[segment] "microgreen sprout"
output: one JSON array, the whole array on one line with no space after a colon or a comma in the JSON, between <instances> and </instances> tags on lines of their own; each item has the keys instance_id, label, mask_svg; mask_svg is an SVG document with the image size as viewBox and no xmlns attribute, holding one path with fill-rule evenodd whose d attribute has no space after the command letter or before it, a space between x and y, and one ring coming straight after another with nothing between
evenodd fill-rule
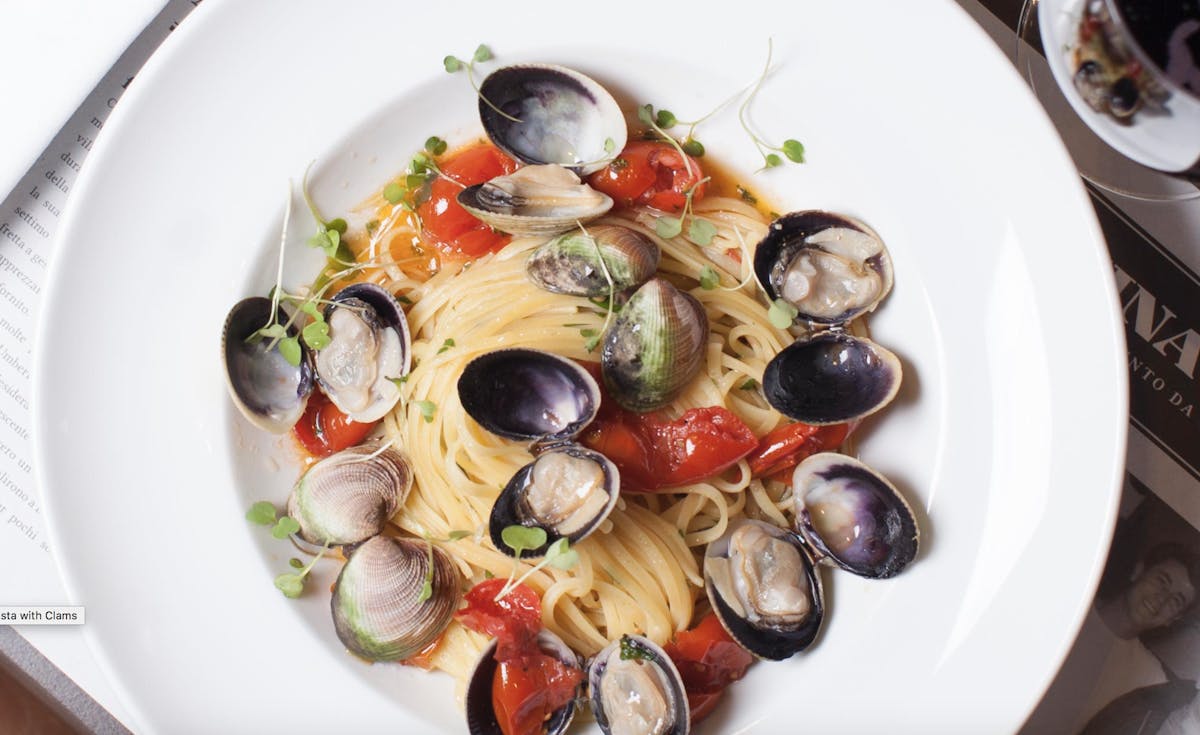
<instances>
[{"instance_id":1,"label":"microgreen sprout","mask_svg":"<svg viewBox=\"0 0 1200 735\"><path fill-rule=\"evenodd\" d=\"M771 324L779 329L786 329L790 327L799 313L797 307L780 298L773 301L768 311L768 319Z\"/></svg>"},{"instance_id":2,"label":"microgreen sprout","mask_svg":"<svg viewBox=\"0 0 1200 735\"><path fill-rule=\"evenodd\" d=\"M424 536L427 547L427 566L423 583L417 598L418 603L424 602L432 597L433 588L432 587L434 572L433 547L434 542L453 542L472 535L472 531L453 531L444 539L433 538L428 535Z\"/></svg>"},{"instance_id":3,"label":"microgreen sprout","mask_svg":"<svg viewBox=\"0 0 1200 735\"><path fill-rule=\"evenodd\" d=\"M274 585L287 597L293 599L297 598L302 594L306 578L316 564L329 549L327 543L308 564L303 566L295 573L284 573L277 576L274 580ZM289 561L289 565L296 569L297 558Z\"/></svg>"},{"instance_id":4,"label":"microgreen sprout","mask_svg":"<svg viewBox=\"0 0 1200 735\"><path fill-rule=\"evenodd\" d=\"M540 569L550 566L564 570L572 568L579 560L578 552L571 548L567 537L559 538L547 548L543 559L518 578L514 579L520 564L521 555L524 551L537 549L546 544L548 538L546 533L542 528L511 525L504 528L501 533L501 540L514 551L514 568L508 581L493 599L498 601Z\"/></svg>"},{"instance_id":5,"label":"microgreen sprout","mask_svg":"<svg viewBox=\"0 0 1200 735\"><path fill-rule=\"evenodd\" d=\"M705 265L700 274L699 281L702 288L706 290L712 290L718 287L720 283L719 273L710 265Z\"/></svg>"},{"instance_id":6,"label":"microgreen sprout","mask_svg":"<svg viewBox=\"0 0 1200 735\"><path fill-rule=\"evenodd\" d=\"M620 640L619 647L621 660L639 659L642 660L653 661L655 657L654 653L627 635L623 635Z\"/></svg>"},{"instance_id":7,"label":"microgreen sprout","mask_svg":"<svg viewBox=\"0 0 1200 735\"><path fill-rule=\"evenodd\" d=\"M276 521L278 514L276 507L271 503L267 501L261 501L253 504L247 512L245 516L247 520L258 525L273 525Z\"/></svg>"},{"instance_id":8,"label":"microgreen sprout","mask_svg":"<svg viewBox=\"0 0 1200 735\"><path fill-rule=\"evenodd\" d=\"M452 74L464 70L473 89L479 98L496 112L510 121L518 123L522 121L506 113L494 104L484 96L474 78L474 64L488 61L494 58L488 45L480 44L473 53L470 61L465 61L452 55L444 56L443 63L445 71Z\"/></svg>"},{"instance_id":9,"label":"microgreen sprout","mask_svg":"<svg viewBox=\"0 0 1200 735\"><path fill-rule=\"evenodd\" d=\"M752 129L746 119L747 110L759 91L770 69L773 46L772 42L768 38L768 54L763 70L747 96L738 109L738 118L742 127L749 136L764 158L764 166L760 170L776 167L782 164L784 160L777 154L782 153L787 159L795 163L804 163L804 145L794 139L786 139L781 146L772 146L757 135Z\"/></svg>"},{"instance_id":10,"label":"microgreen sprout","mask_svg":"<svg viewBox=\"0 0 1200 735\"><path fill-rule=\"evenodd\" d=\"M417 407L422 417L426 423L432 423L434 419L434 415L436 411L436 405L434 402L426 400L414 401L413 405Z\"/></svg>"},{"instance_id":11,"label":"microgreen sprout","mask_svg":"<svg viewBox=\"0 0 1200 735\"><path fill-rule=\"evenodd\" d=\"M685 201L683 209L678 217L667 215L659 216L655 221L655 231L660 237L667 239L675 237L682 233L684 220L689 220L688 238L697 244L703 247L710 245L717 232L716 226L711 222L691 213L694 194L698 187L710 180L710 177L704 177L688 188L685 193Z\"/></svg>"},{"instance_id":12,"label":"microgreen sprout","mask_svg":"<svg viewBox=\"0 0 1200 735\"><path fill-rule=\"evenodd\" d=\"M437 352L437 354L441 354L447 351L456 346L455 340L452 338L448 338L444 340L442 345Z\"/></svg>"}]
</instances>

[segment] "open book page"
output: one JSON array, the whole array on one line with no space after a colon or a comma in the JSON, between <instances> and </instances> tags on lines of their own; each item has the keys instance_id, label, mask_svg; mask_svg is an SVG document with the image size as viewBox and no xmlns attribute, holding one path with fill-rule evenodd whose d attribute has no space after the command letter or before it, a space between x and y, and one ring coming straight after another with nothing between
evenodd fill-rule
<instances>
[{"instance_id":1,"label":"open book page","mask_svg":"<svg viewBox=\"0 0 1200 735\"><path fill-rule=\"evenodd\" d=\"M1022 734L1059 733L1200 733L1200 476L1200 392L1197 388L1200 349L1200 197L1169 203L1131 199L1091 186L1093 202L1111 254L1126 328L1130 387L1130 423L1126 478L1113 543L1098 592L1071 652L1043 700L1027 722ZM1015 35L1021 4L1012 0L983 0L997 17L975 17L1012 58L1016 53ZM1081 121L1058 118L1066 110L1048 110L1064 135ZM1038 84L1054 84L1047 68L1035 63L1032 72ZM1130 181L1154 175L1129 163ZM1072 151L1081 167L1088 167L1079 158L1083 149Z\"/></svg>"},{"instance_id":2,"label":"open book page","mask_svg":"<svg viewBox=\"0 0 1200 735\"><path fill-rule=\"evenodd\" d=\"M0 554L6 561L0 568L0 608L59 607L70 603L49 544L33 462L31 430L31 365L37 313L59 222L79 172L114 106L151 54L199 0L172 0L113 66L0 206ZM79 685L120 718L123 710L87 649L79 625L36 625L13 612L9 623ZM97 309L105 288L98 283L95 292L78 295L79 308ZM80 354L79 379L87 380L87 362L94 357Z\"/></svg>"}]
</instances>

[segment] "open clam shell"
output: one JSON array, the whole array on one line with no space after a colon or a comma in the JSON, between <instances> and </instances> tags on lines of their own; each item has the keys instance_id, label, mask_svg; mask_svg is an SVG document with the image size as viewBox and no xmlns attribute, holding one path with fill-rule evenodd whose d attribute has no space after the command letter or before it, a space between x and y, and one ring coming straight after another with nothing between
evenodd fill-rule
<instances>
[{"instance_id":1,"label":"open clam shell","mask_svg":"<svg viewBox=\"0 0 1200 735\"><path fill-rule=\"evenodd\" d=\"M462 406L473 419L490 432L509 439L551 442L575 436L595 418L600 402L600 387L584 368L570 360L548 352L523 348L495 350L476 357L466 366L458 380L457 387Z\"/></svg>"},{"instance_id":2,"label":"open clam shell","mask_svg":"<svg viewBox=\"0 0 1200 735\"><path fill-rule=\"evenodd\" d=\"M532 252L526 262L526 272L532 282L541 288L556 293L591 297L608 295L610 287L617 293L640 286L652 277L658 266L661 255L656 244L640 232L618 225L596 225L584 231L569 232L552 239Z\"/></svg>"},{"instance_id":3,"label":"open clam shell","mask_svg":"<svg viewBox=\"0 0 1200 735\"><path fill-rule=\"evenodd\" d=\"M686 735L690 730L690 713L688 701L681 675L665 651L647 638L637 635L626 635L602 649L592 660L588 670L589 695L596 722L605 735L631 735L635 733L654 733L658 735Z\"/></svg>"},{"instance_id":4,"label":"open clam shell","mask_svg":"<svg viewBox=\"0 0 1200 735\"><path fill-rule=\"evenodd\" d=\"M483 653L468 682L464 703L469 733L473 735L503 735L494 708L492 694L493 684L499 665L495 658L497 645L494 640ZM537 643L542 652L554 657L571 669L582 669L579 657L558 636L547 630L538 632ZM576 699L572 700L551 714L543 725L543 735L560 735L565 732L575 715Z\"/></svg>"},{"instance_id":5,"label":"open clam shell","mask_svg":"<svg viewBox=\"0 0 1200 735\"><path fill-rule=\"evenodd\" d=\"M886 578L901 573L916 556L919 544L919 532L913 511L899 491L883 476L857 459L833 452L823 452L808 457L798 465L793 475L793 490L796 506L795 522L797 531L823 556L842 568L867 578Z\"/></svg>"},{"instance_id":6,"label":"open clam shell","mask_svg":"<svg viewBox=\"0 0 1200 735\"><path fill-rule=\"evenodd\" d=\"M272 322L272 300L261 297L251 297L238 302L227 315L222 334L222 348L227 386L232 399L239 410L253 425L272 433L287 433L303 413L314 384L313 373L303 341L299 341L301 356L299 365L290 365L277 347L273 347L269 338L252 337L257 331ZM290 315L279 305L273 319L277 324L287 324ZM291 337L298 337L299 331L294 325L286 333Z\"/></svg>"},{"instance_id":7,"label":"open clam shell","mask_svg":"<svg viewBox=\"0 0 1200 735\"><path fill-rule=\"evenodd\" d=\"M399 388L391 380L405 376L411 367L411 337L403 310L393 295L378 285L360 282L344 288L333 297L323 314L329 329L330 343L316 353L314 361L317 378L324 392L337 407L354 421L368 423L378 420L392 409L400 398Z\"/></svg>"},{"instance_id":8,"label":"open clam shell","mask_svg":"<svg viewBox=\"0 0 1200 735\"><path fill-rule=\"evenodd\" d=\"M732 522L724 535L710 544L705 553L704 572L707 595L723 626L739 644L757 657L773 660L785 659L807 648L818 635L825 613L824 593L820 577L809 552L795 535L767 523L748 519Z\"/></svg>"},{"instance_id":9,"label":"open clam shell","mask_svg":"<svg viewBox=\"0 0 1200 735\"><path fill-rule=\"evenodd\" d=\"M493 505L489 522L489 532L495 547L511 555L513 550L504 543L502 536L504 528L513 525L542 528L547 534L547 542L538 548L521 550L521 558L543 556L551 544L564 537L573 544L591 534L612 511L618 500L620 485L618 468L603 455L575 444L566 444L543 452L514 475Z\"/></svg>"},{"instance_id":10,"label":"open clam shell","mask_svg":"<svg viewBox=\"0 0 1200 735\"><path fill-rule=\"evenodd\" d=\"M590 187L571 171L555 164L525 166L511 174L499 176L486 182L468 187L458 194L457 201L468 212L496 230L519 236L552 236L574 229L607 213L614 206L611 197Z\"/></svg>"},{"instance_id":11,"label":"open clam shell","mask_svg":"<svg viewBox=\"0 0 1200 735\"><path fill-rule=\"evenodd\" d=\"M771 300L781 298L798 309L798 319L814 324L829 326L843 324L875 308L893 286L893 270L890 256L881 238L865 224L842 215L815 210L789 213L772 222L765 237L755 246L754 271L760 284Z\"/></svg>"},{"instance_id":12,"label":"open clam shell","mask_svg":"<svg viewBox=\"0 0 1200 735\"><path fill-rule=\"evenodd\" d=\"M892 401L898 392L902 376L901 362L894 354L871 340L836 331L826 331L798 340L775 356L764 371L762 384L765 398L778 411L801 422L816 425L841 423L871 415Z\"/></svg>"},{"instance_id":13,"label":"open clam shell","mask_svg":"<svg viewBox=\"0 0 1200 735\"><path fill-rule=\"evenodd\" d=\"M376 535L354 549L335 582L330 607L338 637L351 652L368 661L391 661L407 659L424 649L443 632L458 607L461 595L459 574L450 557L435 546L427 547L426 543ZM430 579L432 594L428 599L420 599L426 579Z\"/></svg>"},{"instance_id":14,"label":"open clam shell","mask_svg":"<svg viewBox=\"0 0 1200 735\"><path fill-rule=\"evenodd\" d=\"M288 514L300 524L299 536L314 544L342 545L358 543L382 532L388 520L404 502L412 486L413 474L407 458L397 450L388 448L381 451L375 446L357 446L336 453L310 466L295 484L288 501Z\"/></svg>"},{"instance_id":15,"label":"open clam shell","mask_svg":"<svg viewBox=\"0 0 1200 735\"><path fill-rule=\"evenodd\" d=\"M701 370L709 331L707 313L696 298L679 290L662 278L653 278L640 287L629 299L605 335L601 358L603 379L614 400L625 408L637 412L651 411L672 401Z\"/></svg>"},{"instance_id":16,"label":"open clam shell","mask_svg":"<svg viewBox=\"0 0 1200 735\"><path fill-rule=\"evenodd\" d=\"M484 128L491 141L514 158L529 164L557 164L576 169L584 175L603 168L611 158L624 148L627 138L627 125L619 106L607 90L591 78L574 70L555 65L527 64L501 67L484 79L479 88L479 115Z\"/></svg>"}]
</instances>

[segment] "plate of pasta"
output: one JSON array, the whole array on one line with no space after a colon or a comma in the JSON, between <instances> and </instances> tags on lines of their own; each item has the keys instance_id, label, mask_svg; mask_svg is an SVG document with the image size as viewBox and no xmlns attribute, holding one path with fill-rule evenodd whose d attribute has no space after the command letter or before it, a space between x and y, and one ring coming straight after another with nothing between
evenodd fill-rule
<instances>
[{"instance_id":1,"label":"plate of pasta","mask_svg":"<svg viewBox=\"0 0 1200 735\"><path fill-rule=\"evenodd\" d=\"M883 3L788 6L798 26L767 35L751 16L710 27L704 4L672 18L668 42L631 7L607 7L624 32L578 27L565 37L538 30L553 6L464 15L364 1L331 15L315 2L247 8L209 0L150 63L111 120L66 220L38 345L36 442L58 556L76 601L89 607L89 640L145 732L319 730L503 733L779 731L800 719L813 730L1017 728L1055 672L1090 600L1110 534L1124 442L1123 342L1107 256L1085 196L1054 133L1001 55L953 4L925 3L941 39L935 52L893 38L902 11ZM103 282L113 319L98 325L76 306L86 284ZM1024 113L997 121L974 97ZM92 354L89 387L68 366ZM139 203L136 229L121 224L131 201ZM295 60L283 75L270 58Z\"/></svg>"}]
</instances>

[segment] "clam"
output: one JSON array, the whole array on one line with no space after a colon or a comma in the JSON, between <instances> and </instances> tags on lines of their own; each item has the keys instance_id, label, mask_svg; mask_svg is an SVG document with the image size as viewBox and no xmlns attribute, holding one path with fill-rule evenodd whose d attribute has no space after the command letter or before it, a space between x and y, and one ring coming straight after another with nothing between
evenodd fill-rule
<instances>
[{"instance_id":1,"label":"clam","mask_svg":"<svg viewBox=\"0 0 1200 735\"><path fill-rule=\"evenodd\" d=\"M611 198L583 183L575 173L557 164L524 166L511 174L499 176L481 184L468 187L458 194L457 201L471 214L496 230L514 235L551 236L568 231L605 214L614 205Z\"/></svg>"},{"instance_id":2,"label":"clam","mask_svg":"<svg viewBox=\"0 0 1200 735\"><path fill-rule=\"evenodd\" d=\"M900 573L916 556L919 543L919 533L912 509L894 486L884 477L857 459L832 452L823 452L808 457L797 466L793 476L793 491L796 505L795 528L817 552L838 566L863 577L886 578Z\"/></svg>"},{"instance_id":3,"label":"clam","mask_svg":"<svg viewBox=\"0 0 1200 735\"><path fill-rule=\"evenodd\" d=\"M289 314L279 305L272 319L272 300L261 297L251 297L238 302L227 315L222 334L222 348L228 389L236 406L251 423L271 433L283 433L290 430L303 413L313 385L313 373L303 341L299 342L301 357L298 365L289 364L270 338L254 336L257 331L271 323L288 324ZM288 328L287 335L296 338L300 331L294 326Z\"/></svg>"},{"instance_id":4,"label":"clam","mask_svg":"<svg viewBox=\"0 0 1200 735\"><path fill-rule=\"evenodd\" d=\"M707 315L699 302L691 295L680 291L664 279L654 278L643 285L631 296L614 321L604 339L601 361L603 378L614 400L627 409L641 413L661 407L673 400L701 369L709 330Z\"/></svg>"},{"instance_id":5,"label":"clam","mask_svg":"<svg viewBox=\"0 0 1200 735\"><path fill-rule=\"evenodd\" d=\"M893 353L870 340L835 331L825 331L798 340L775 356L767 365L762 380L764 395L769 403L783 414L802 422L817 425L840 423L864 417L880 409L892 400L898 392L902 374L901 362Z\"/></svg>"},{"instance_id":6,"label":"clam","mask_svg":"<svg viewBox=\"0 0 1200 735\"><path fill-rule=\"evenodd\" d=\"M551 544L563 537L574 543L591 534L615 507L620 485L618 468L602 455L572 441L596 415L600 401L599 386L584 368L565 358L542 351L518 348L493 351L474 358L464 369L457 386L462 407L482 427L499 436L517 440L533 440L536 458L516 472L496 499L490 514L489 531L496 549L512 554L512 549L502 540L502 530L513 524L545 530L548 540L540 547L521 551L521 557L542 556Z\"/></svg>"},{"instance_id":7,"label":"clam","mask_svg":"<svg viewBox=\"0 0 1200 735\"><path fill-rule=\"evenodd\" d=\"M755 246L754 273L770 299L782 299L798 308L798 318L814 324L829 326L841 324L874 309L889 291L893 282L893 269L888 251L877 234L863 223L841 215L820 211L801 211L783 215L772 222L765 237Z\"/></svg>"},{"instance_id":8,"label":"clam","mask_svg":"<svg viewBox=\"0 0 1200 735\"><path fill-rule=\"evenodd\" d=\"M809 552L795 535L767 523L745 519L733 523L722 537L709 544L705 554L704 569L706 591L713 608L723 625L735 640L754 655L764 659L783 660L808 647L819 632L825 612L823 587Z\"/></svg>"},{"instance_id":9,"label":"clam","mask_svg":"<svg viewBox=\"0 0 1200 735\"><path fill-rule=\"evenodd\" d=\"M379 449L373 446L357 446L336 453L310 466L293 487L288 504L288 514L300 524L299 536L314 544L342 545L358 543L382 532L388 520L404 502L411 488L413 478L411 466L403 454L392 448Z\"/></svg>"},{"instance_id":10,"label":"clam","mask_svg":"<svg viewBox=\"0 0 1200 735\"><path fill-rule=\"evenodd\" d=\"M473 735L502 735L493 702L493 685L500 665L495 656L498 643L494 642L485 650L468 681L464 704L469 732ZM580 670L581 666L578 656L559 637L547 630L541 630L537 636L537 645L542 652L553 657L571 669ZM550 714L544 724L541 732L545 735L559 735L565 731L573 718L575 711L575 698Z\"/></svg>"},{"instance_id":11,"label":"clam","mask_svg":"<svg viewBox=\"0 0 1200 735\"><path fill-rule=\"evenodd\" d=\"M540 547L522 550L521 557L534 557L544 555L549 546L563 537L574 543L590 534L612 511L619 497L619 473L615 465L601 454L577 445L570 444L542 452L516 473L498 497L490 514L489 531L494 545L500 550L506 547L501 534L511 524L541 528L547 533L547 541Z\"/></svg>"},{"instance_id":12,"label":"clam","mask_svg":"<svg viewBox=\"0 0 1200 735\"><path fill-rule=\"evenodd\" d=\"M690 711L681 675L665 651L648 639L637 635L625 635L618 641L612 642L594 657L588 669L589 695L597 724L606 735L684 735L690 731Z\"/></svg>"},{"instance_id":13,"label":"clam","mask_svg":"<svg viewBox=\"0 0 1200 735\"><path fill-rule=\"evenodd\" d=\"M552 239L531 253L526 263L526 272L531 281L541 288L555 293L590 297L608 295L610 287L617 293L639 286L651 278L657 269L660 255L657 245L642 233L620 225L596 225L583 232L569 232Z\"/></svg>"},{"instance_id":14,"label":"clam","mask_svg":"<svg viewBox=\"0 0 1200 735\"><path fill-rule=\"evenodd\" d=\"M376 284L360 283L345 287L333 297L324 314L330 340L329 344L317 351L314 361L317 379L323 391L337 407L353 421L367 423L378 420L394 407L401 395L393 380L407 374L411 365L410 336L404 311L392 294Z\"/></svg>"},{"instance_id":15,"label":"clam","mask_svg":"<svg viewBox=\"0 0 1200 735\"><path fill-rule=\"evenodd\" d=\"M458 607L461 595L459 574L450 557L438 548L425 543L379 535L370 539L354 549L334 584L331 606L336 631L340 640L353 654L370 661L404 660L421 651L440 636ZM428 579L431 593L425 600L422 592Z\"/></svg>"},{"instance_id":16,"label":"clam","mask_svg":"<svg viewBox=\"0 0 1200 735\"><path fill-rule=\"evenodd\" d=\"M499 148L520 161L531 164L555 164L576 169L584 175L603 168L611 157L624 148L627 138L627 128L624 116L615 100L599 83L576 71L556 65L527 64L499 68L483 80L479 89L479 115L487 135Z\"/></svg>"}]
</instances>

